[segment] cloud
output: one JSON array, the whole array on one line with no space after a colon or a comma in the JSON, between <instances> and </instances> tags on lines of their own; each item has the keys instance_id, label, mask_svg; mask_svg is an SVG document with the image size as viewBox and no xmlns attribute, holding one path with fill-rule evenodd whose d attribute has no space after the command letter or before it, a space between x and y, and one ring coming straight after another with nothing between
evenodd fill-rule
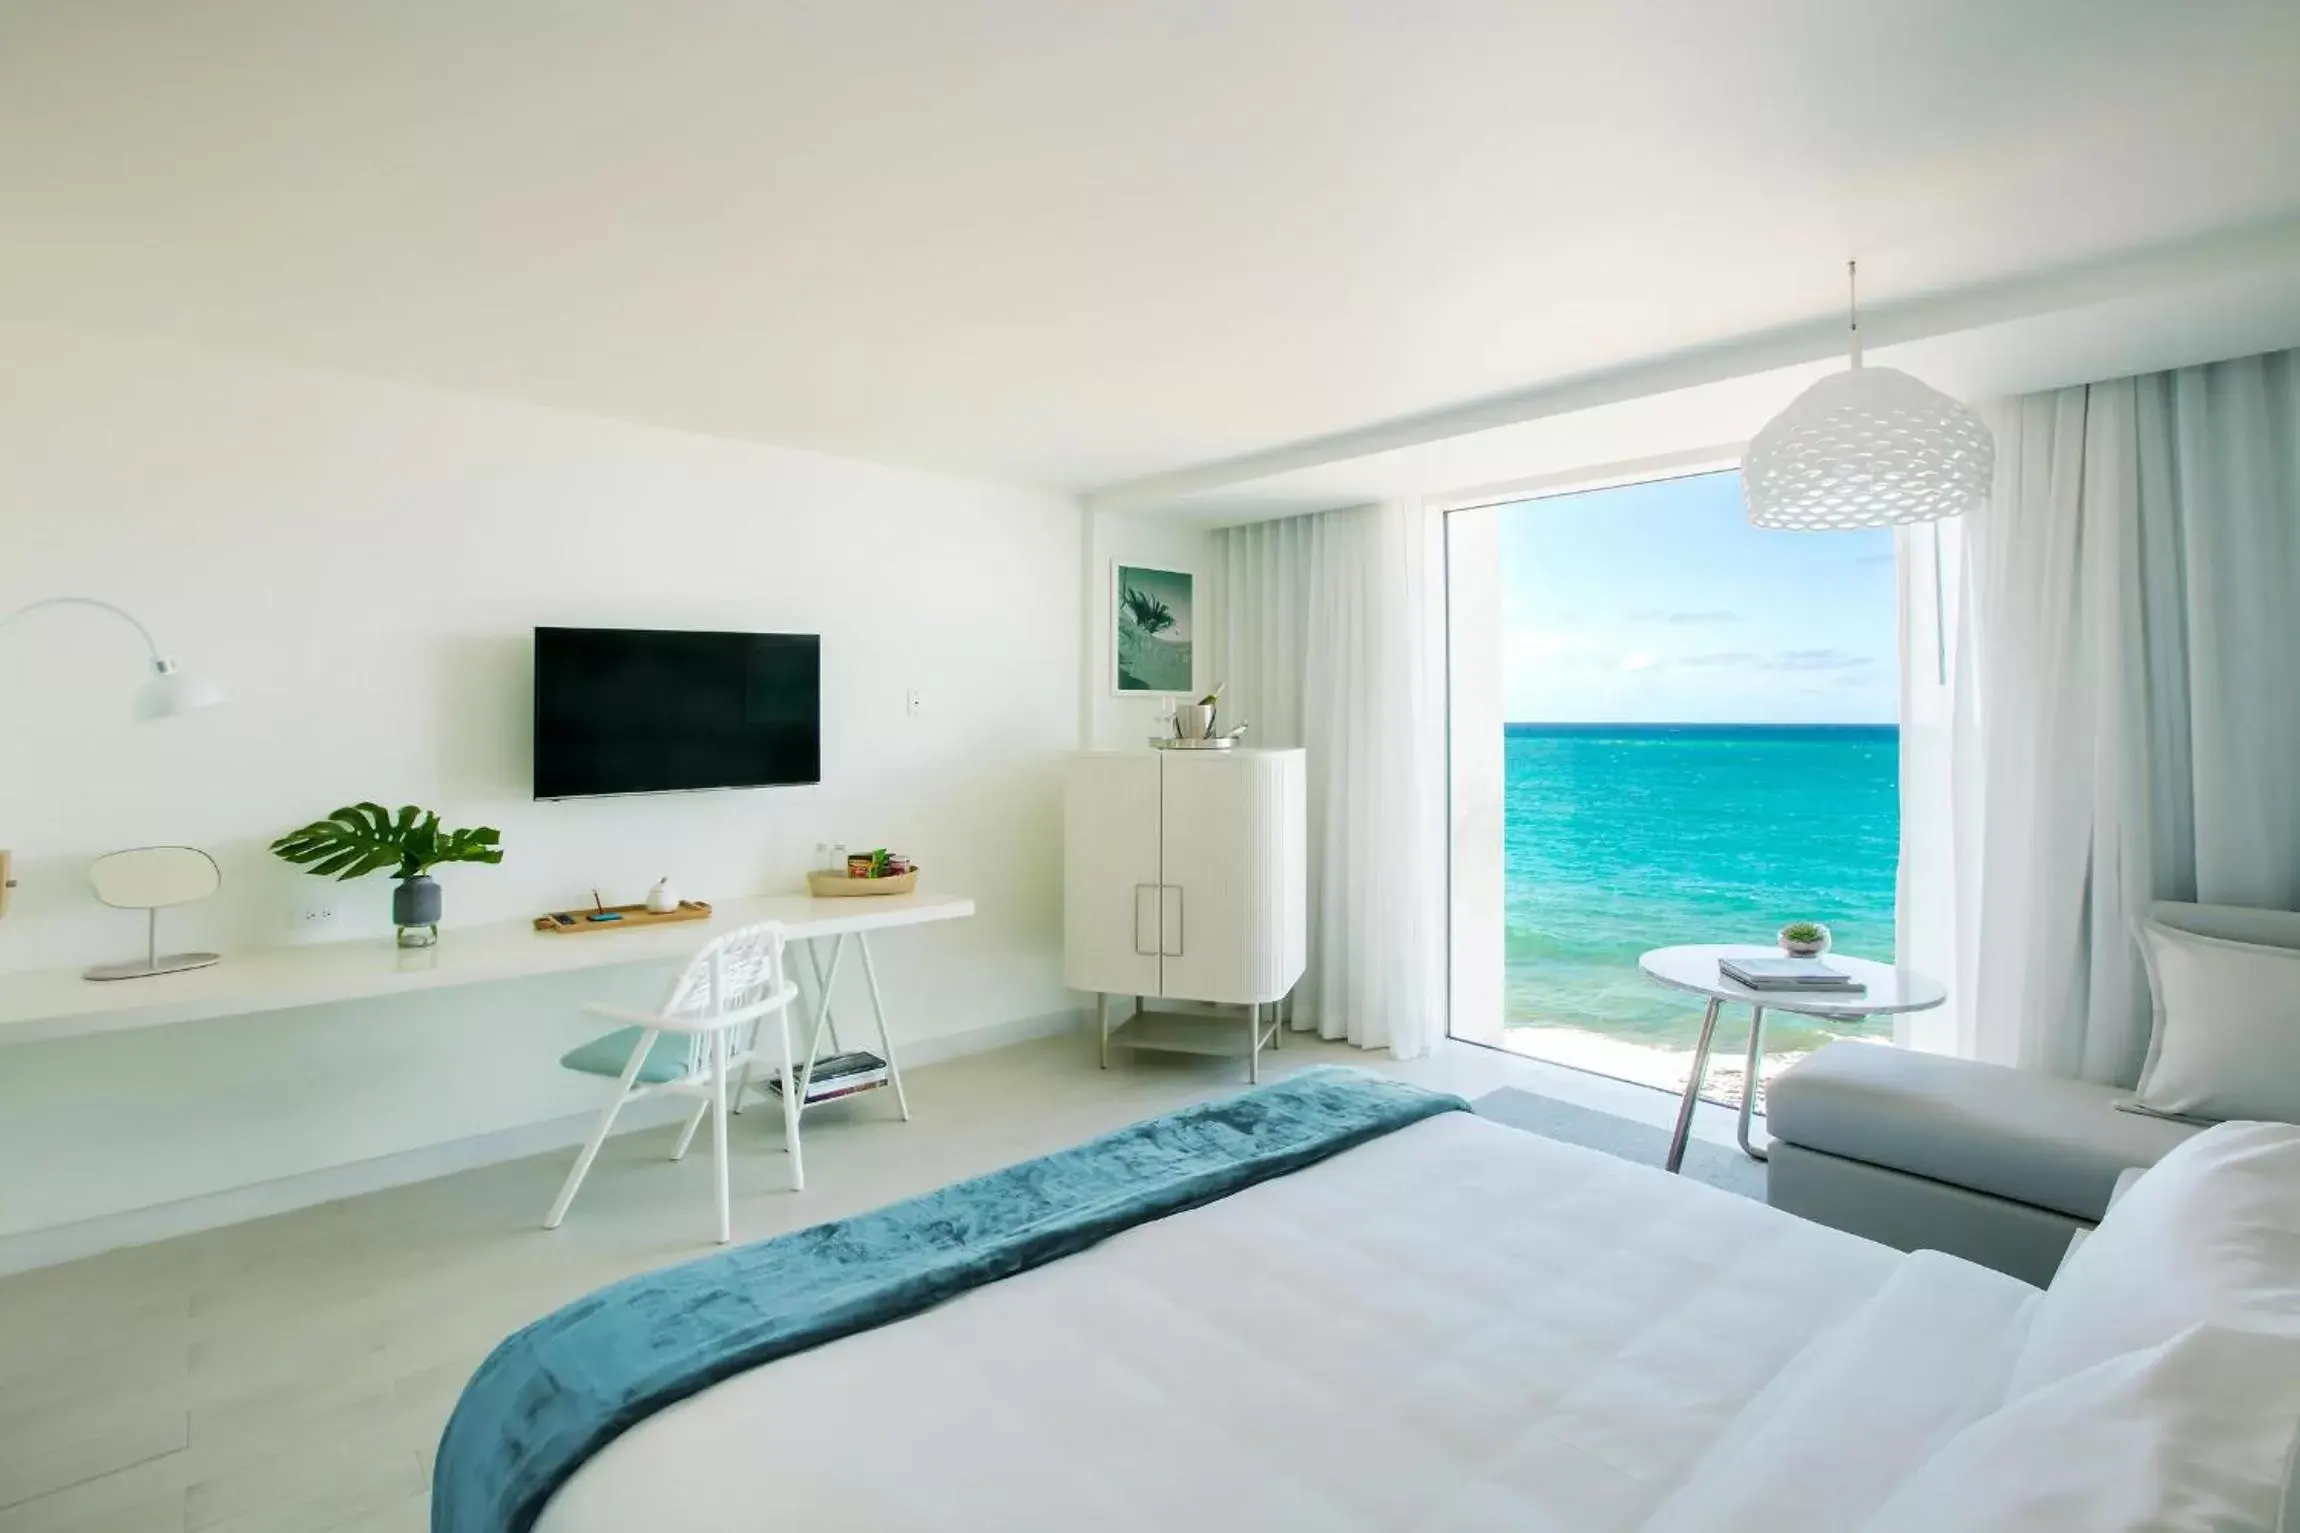
<instances>
[{"instance_id":1,"label":"cloud","mask_svg":"<svg viewBox=\"0 0 2300 1533\"><path fill-rule=\"evenodd\" d=\"M1584 633L1568 630L1533 630L1510 633L1507 642L1507 660L1513 665L1586 662L1597 656L1602 649L1594 638Z\"/></svg>"},{"instance_id":2,"label":"cloud","mask_svg":"<svg viewBox=\"0 0 2300 1533\"><path fill-rule=\"evenodd\" d=\"M1707 652L1683 658L1677 664L1688 667L1731 668L1781 672L1852 672L1870 667L1875 663L1873 658L1834 648L1817 648L1770 652L1736 651Z\"/></svg>"},{"instance_id":3,"label":"cloud","mask_svg":"<svg viewBox=\"0 0 2300 1533\"><path fill-rule=\"evenodd\" d=\"M1636 652L1625 656L1620 663L1620 669L1625 672L1636 673L1655 669L1662 663L1655 655L1643 652Z\"/></svg>"},{"instance_id":4,"label":"cloud","mask_svg":"<svg viewBox=\"0 0 2300 1533\"><path fill-rule=\"evenodd\" d=\"M1788 671L1839 671L1867 667L1874 663L1872 658L1833 648L1781 651L1771 657L1767 668Z\"/></svg>"},{"instance_id":5,"label":"cloud","mask_svg":"<svg viewBox=\"0 0 2300 1533\"><path fill-rule=\"evenodd\" d=\"M1723 609L1660 611L1648 609L1629 613L1629 620L1635 622L1653 622L1683 626L1734 623L1743 621L1741 613Z\"/></svg>"},{"instance_id":6,"label":"cloud","mask_svg":"<svg viewBox=\"0 0 2300 1533\"><path fill-rule=\"evenodd\" d=\"M1619 664L1618 651L1588 632L1553 629L1511 632L1506 641L1504 661L1506 675L1523 677L1616 671Z\"/></svg>"},{"instance_id":7,"label":"cloud","mask_svg":"<svg viewBox=\"0 0 2300 1533\"><path fill-rule=\"evenodd\" d=\"M1861 556L1855 561L1857 565L1866 567L1889 566L1895 564L1896 554L1889 552Z\"/></svg>"}]
</instances>

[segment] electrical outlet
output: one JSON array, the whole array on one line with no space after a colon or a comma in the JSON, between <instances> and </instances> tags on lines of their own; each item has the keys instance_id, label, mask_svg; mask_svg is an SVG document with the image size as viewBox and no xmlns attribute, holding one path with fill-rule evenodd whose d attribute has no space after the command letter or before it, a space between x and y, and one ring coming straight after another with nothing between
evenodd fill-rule
<instances>
[{"instance_id":1,"label":"electrical outlet","mask_svg":"<svg viewBox=\"0 0 2300 1533\"><path fill-rule=\"evenodd\" d=\"M299 936L314 937L334 934L339 917L339 908L333 899L322 897L306 897L300 901L296 909L294 927Z\"/></svg>"},{"instance_id":2,"label":"electrical outlet","mask_svg":"<svg viewBox=\"0 0 2300 1533\"><path fill-rule=\"evenodd\" d=\"M923 706L922 694L918 688L907 689L905 696L906 716L914 718L920 716Z\"/></svg>"}]
</instances>

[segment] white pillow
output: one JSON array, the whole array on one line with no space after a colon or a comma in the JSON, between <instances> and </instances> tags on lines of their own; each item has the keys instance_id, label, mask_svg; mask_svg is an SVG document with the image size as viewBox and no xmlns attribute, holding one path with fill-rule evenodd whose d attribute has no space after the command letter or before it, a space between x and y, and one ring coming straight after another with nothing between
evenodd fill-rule
<instances>
[{"instance_id":1,"label":"white pillow","mask_svg":"<svg viewBox=\"0 0 2300 1533\"><path fill-rule=\"evenodd\" d=\"M2085 1242L2068 1256L2040 1301L2007 1388L2008 1400L2131 1350L2156 1346L2191 1326L2207 1322L2300 1335L2300 1126L2232 1122L2215 1126L2178 1145L2137 1180Z\"/></svg>"},{"instance_id":2,"label":"white pillow","mask_svg":"<svg viewBox=\"0 0 2300 1533\"><path fill-rule=\"evenodd\" d=\"M2155 1002L2151 1044L2135 1095L2136 1105L2152 1113L2212 1121L2246 1119L2300 1122L2300 951L2190 932L2151 918L2135 923Z\"/></svg>"},{"instance_id":3,"label":"white pillow","mask_svg":"<svg viewBox=\"0 0 2300 1533\"><path fill-rule=\"evenodd\" d=\"M2278 1533L2288 1465L2300 1432L2300 1338L2197 1325L2151 1348L2118 1355L2025 1396L1962 1430L1905 1480L1862 1527L1862 1533L2114 1533L2135 1529L2233 1533Z\"/></svg>"}]
</instances>

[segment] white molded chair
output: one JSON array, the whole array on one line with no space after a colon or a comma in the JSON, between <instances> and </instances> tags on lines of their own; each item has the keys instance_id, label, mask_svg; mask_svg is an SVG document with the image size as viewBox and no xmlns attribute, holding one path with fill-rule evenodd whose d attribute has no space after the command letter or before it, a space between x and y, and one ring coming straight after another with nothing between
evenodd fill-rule
<instances>
[{"instance_id":1,"label":"white molded chair","mask_svg":"<svg viewBox=\"0 0 2300 1533\"><path fill-rule=\"evenodd\" d=\"M628 1025L567 1053L560 1061L565 1068L616 1079L619 1090L584 1146L545 1220L545 1228L558 1228L624 1104L663 1092L699 1098L680 1135L671 1159L684 1158L706 1112L713 1121L719 1244L731 1240L730 1174L726 1124L729 1107L750 1084L753 1064L765 1065L787 1084L799 1078L793 1062L789 1010L799 993L784 971L785 936L781 923L766 922L734 930L712 940L688 964L659 1014L599 1003L586 1005L586 1012ZM798 1090L781 1092L785 1142L793 1191L803 1189ZM771 1016L779 1061L759 1047L763 1025ZM658 1045L666 1032L684 1041Z\"/></svg>"}]
</instances>

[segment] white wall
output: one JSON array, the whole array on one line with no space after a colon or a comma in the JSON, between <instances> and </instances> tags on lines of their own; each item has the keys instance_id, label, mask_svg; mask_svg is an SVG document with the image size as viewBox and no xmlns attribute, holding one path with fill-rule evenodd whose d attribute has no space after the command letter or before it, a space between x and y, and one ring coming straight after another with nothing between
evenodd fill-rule
<instances>
[{"instance_id":1,"label":"white wall","mask_svg":"<svg viewBox=\"0 0 2300 1533\"><path fill-rule=\"evenodd\" d=\"M818 839L910 850L932 886L976 896L979 918L885 941L889 998L912 1042L1044 1024L1071 1004L1059 983L1059 759L1079 735L1082 515L1072 499L181 350L24 327L0 331L0 611L50 593L100 595L138 612L180 662L230 690L226 708L143 727L126 721L142 658L133 634L95 613L47 611L0 634L0 844L17 850L17 902L0 925L0 970L75 965L136 950L140 918L94 904L83 871L100 851L159 841L203 845L223 864L223 895L164 918L167 942L232 950L294 939L299 902L335 892L337 938L387 932L388 880L326 885L267 856L269 839L346 801L417 802L504 831L504 865L443 870L449 925L515 918L603 895L632 901L661 873L706 899L794 887ZM599 1085L555 1069L556 1053L590 1031L570 1008L586 995L651 994L660 973L617 969L569 981L527 982L0 1051L0 1236L561 1119L597 1105ZM541 804L529 800L529 627L541 623L811 631L824 637L824 783L818 787Z\"/></svg>"},{"instance_id":2,"label":"white wall","mask_svg":"<svg viewBox=\"0 0 2300 1533\"><path fill-rule=\"evenodd\" d=\"M1096 750L1141 746L1157 728L1164 697L1120 696L1113 691L1113 614L1112 566L1114 562L1190 572L1195 576L1193 617L1197 686L1209 689L1222 680L1219 643L1222 591L1218 532L1179 519L1097 514L1090 518L1084 574L1085 605L1084 666L1081 734Z\"/></svg>"}]
</instances>

